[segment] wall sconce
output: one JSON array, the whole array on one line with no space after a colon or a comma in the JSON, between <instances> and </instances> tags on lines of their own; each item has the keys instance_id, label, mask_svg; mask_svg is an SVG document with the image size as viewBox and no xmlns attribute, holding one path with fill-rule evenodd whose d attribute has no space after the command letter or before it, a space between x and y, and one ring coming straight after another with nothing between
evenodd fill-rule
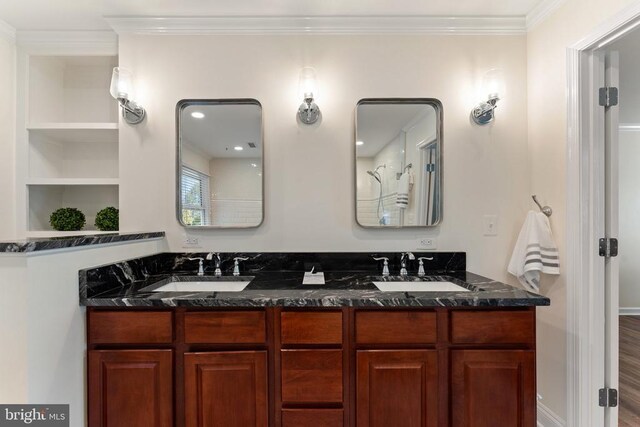
<instances>
[{"instance_id":1,"label":"wall sconce","mask_svg":"<svg viewBox=\"0 0 640 427\"><path fill-rule=\"evenodd\" d=\"M479 103L471 112L471 116L474 122L479 125L484 125L492 122L495 117L495 109L499 100L505 96L505 89L502 71L498 69L492 69L484 75L482 88L484 93L488 95L487 101Z\"/></svg>"},{"instance_id":2,"label":"wall sconce","mask_svg":"<svg viewBox=\"0 0 640 427\"><path fill-rule=\"evenodd\" d=\"M298 117L302 123L308 124L312 124L316 122L321 114L318 106L314 101L314 97L318 94L316 73L314 69L309 67L305 67L300 71L299 86L299 94L303 97L303 101L298 110Z\"/></svg>"},{"instance_id":3,"label":"wall sconce","mask_svg":"<svg viewBox=\"0 0 640 427\"><path fill-rule=\"evenodd\" d=\"M133 91L132 76L131 72L129 70L119 67L115 67L113 70L110 89L111 96L116 99L122 109L122 115L126 123L131 124L139 124L146 118L146 112L143 107L140 106L130 99Z\"/></svg>"}]
</instances>

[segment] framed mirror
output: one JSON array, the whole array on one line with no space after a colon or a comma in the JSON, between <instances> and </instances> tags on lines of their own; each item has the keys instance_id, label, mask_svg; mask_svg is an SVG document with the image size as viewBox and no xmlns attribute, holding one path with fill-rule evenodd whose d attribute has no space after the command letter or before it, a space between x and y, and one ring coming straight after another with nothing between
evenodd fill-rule
<instances>
[{"instance_id":1,"label":"framed mirror","mask_svg":"<svg viewBox=\"0 0 640 427\"><path fill-rule=\"evenodd\" d=\"M262 223L264 215L263 201L264 197L262 108L260 103L253 99L226 99L222 100L183 100L178 102L176 110L177 126L177 219L185 227L232 228L248 228L257 227Z\"/></svg>"},{"instance_id":2,"label":"framed mirror","mask_svg":"<svg viewBox=\"0 0 640 427\"><path fill-rule=\"evenodd\" d=\"M427 227L439 225L442 217L442 104L437 99L403 98L363 99L356 106L355 164L356 221L360 226L375 228Z\"/></svg>"}]
</instances>

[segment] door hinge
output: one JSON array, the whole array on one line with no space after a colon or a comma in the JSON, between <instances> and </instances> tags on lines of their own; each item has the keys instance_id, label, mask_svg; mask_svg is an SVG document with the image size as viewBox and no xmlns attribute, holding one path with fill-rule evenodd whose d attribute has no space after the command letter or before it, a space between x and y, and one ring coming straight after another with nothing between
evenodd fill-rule
<instances>
[{"instance_id":1,"label":"door hinge","mask_svg":"<svg viewBox=\"0 0 640 427\"><path fill-rule=\"evenodd\" d=\"M609 107L618 105L618 87L603 87L599 89L599 106Z\"/></svg>"},{"instance_id":2,"label":"door hinge","mask_svg":"<svg viewBox=\"0 0 640 427\"><path fill-rule=\"evenodd\" d=\"M618 256L618 240L615 238L600 238L599 241L599 254L600 256L609 258Z\"/></svg>"},{"instance_id":3,"label":"door hinge","mask_svg":"<svg viewBox=\"0 0 640 427\"><path fill-rule=\"evenodd\" d=\"M599 390L599 407L618 407L618 389L603 388Z\"/></svg>"}]
</instances>

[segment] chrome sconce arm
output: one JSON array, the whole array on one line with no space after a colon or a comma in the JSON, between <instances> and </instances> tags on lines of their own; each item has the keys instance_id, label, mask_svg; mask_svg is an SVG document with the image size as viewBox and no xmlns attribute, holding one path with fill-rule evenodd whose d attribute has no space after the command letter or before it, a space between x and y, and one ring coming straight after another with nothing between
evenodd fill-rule
<instances>
[{"instance_id":1,"label":"chrome sconce arm","mask_svg":"<svg viewBox=\"0 0 640 427\"><path fill-rule=\"evenodd\" d=\"M313 124L318 120L320 113L319 107L317 105L314 101L313 93L305 93L303 103L299 106L298 113L298 117L302 123L307 124Z\"/></svg>"},{"instance_id":2,"label":"chrome sconce arm","mask_svg":"<svg viewBox=\"0 0 640 427\"><path fill-rule=\"evenodd\" d=\"M125 98L116 98L122 110L122 116L126 123L133 125L141 123L145 119L146 115L145 109L134 102L129 100Z\"/></svg>"},{"instance_id":3,"label":"chrome sconce arm","mask_svg":"<svg viewBox=\"0 0 640 427\"><path fill-rule=\"evenodd\" d=\"M497 103L500 99L497 94L493 94L489 96L488 100L477 105L471 112L471 116L474 122L479 125L483 125L491 123L495 117L495 110L497 107Z\"/></svg>"},{"instance_id":4,"label":"chrome sconce arm","mask_svg":"<svg viewBox=\"0 0 640 427\"><path fill-rule=\"evenodd\" d=\"M318 95L318 87L316 73L314 69L310 67L305 67L300 71L299 84L299 96L302 96L303 102L298 109L297 116L301 123L309 125L316 123L320 117L320 110L318 106L315 102L315 99Z\"/></svg>"}]
</instances>

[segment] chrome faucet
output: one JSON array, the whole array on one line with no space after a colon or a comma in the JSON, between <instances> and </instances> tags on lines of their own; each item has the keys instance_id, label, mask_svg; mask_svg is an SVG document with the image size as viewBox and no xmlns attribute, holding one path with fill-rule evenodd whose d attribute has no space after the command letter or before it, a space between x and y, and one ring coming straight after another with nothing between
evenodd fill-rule
<instances>
[{"instance_id":1,"label":"chrome faucet","mask_svg":"<svg viewBox=\"0 0 640 427\"><path fill-rule=\"evenodd\" d=\"M389 276L390 272L389 274L388 261L390 260L386 257L373 257L374 260L378 261L383 260L383 267L382 276L385 276L383 277Z\"/></svg>"},{"instance_id":2,"label":"chrome faucet","mask_svg":"<svg viewBox=\"0 0 640 427\"><path fill-rule=\"evenodd\" d=\"M203 276L204 274L204 268L203 263L204 259L200 257L196 257L192 258L188 258L188 260L192 260L193 261L197 260L199 261L199 265L197 273L198 276Z\"/></svg>"},{"instance_id":3,"label":"chrome faucet","mask_svg":"<svg viewBox=\"0 0 640 427\"><path fill-rule=\"evenodd\" d=\"M211 252L207 254L206 259L210 261L211 260L212 260L214 256L216 257L215 270L214 274L217 278L222 276L222 272L220 267L221 263L221 261L219 253L215 253Z\"/></svg>"},{"instance_id":4,"label":"chrome faucet","mask_svg":"<svg viewBox=\"0 0 640 427\"><path fill-rule=\"evenodd\" d=\"M420 257L418 258L419 264L418 275L419 277L423 277L425 276L424 263L423 261L425 260L429 260L430 261L434 259L433 257Z\"/></svg>"},{"instance_id":5,"label":"chrome faucet","mask_svg":"<svg viewBox=\"0 0 640 427\"><path fill-rule=\"evenodd\" d=\"M249 259L245 257L235 257L234 259L234 263L233 276L240 276L239 261L245 261Z\"/></svg>"},{"instance_id":6,"label":"chrome faucet","mask_svg":"<svg viewBox=\"0 0 640 427\"><path fill-rule=\"evenodd\" d=\"M413 253L409 252L406 252L401 254L401 265L400 276L407 276L408 272L406 268L406 261L407 257L410 260L415 260L415 257Z\"/></svg>"}]
</instances>

